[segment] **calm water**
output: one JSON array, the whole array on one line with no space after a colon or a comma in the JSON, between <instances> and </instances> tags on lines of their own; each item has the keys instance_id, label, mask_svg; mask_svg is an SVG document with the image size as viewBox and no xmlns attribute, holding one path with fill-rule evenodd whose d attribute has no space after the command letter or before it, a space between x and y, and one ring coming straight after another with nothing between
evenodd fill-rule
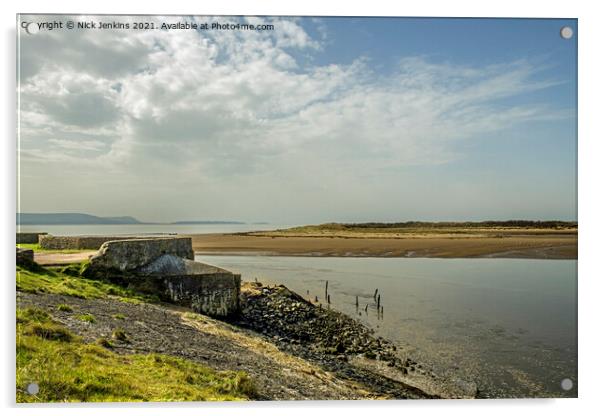
<instances>
[{"instance_id":1,"label":"calm water","mask_svg":"<svg viewBox=\"0 0 602 416\"><path fill-rule=\"evenodd\" d=\"M325 281L329 282L332 307L354 316L410 352L413 356L429 363L441 373L456 374L475 381L486 395L502 397L576 396L577 334L576 261L568 260L352 258L273 257L259 256L213 256L201 255L198 260L241 273L244 281L257 278L262 282L282 283L304 296L323 300ZM385 314L379 319L374 308L373 293L378 288ZM573 380L575 387L571 392L564 392L559 385L565 377ZM361 304L358 312L355 306L356 294ZM364 308L369 305L367 315Z\"/></svg>"},{"instance_id":2,"label":"calm water","mask_svg":"<svg viewBox=\"0 0 602 416\"><path fill-rule=\"evenodd\" d=\"M179 225L169 224L131 224L129 225L24 225L17 227L17 231L28 232L46 232L53 235L60 235L64 236L75 235L108 235L112 236L125 235L166 234L201 234L241 232L257 230L271 230L292 227L295 225L261 224L183 224Z\"/></svg>"}]
</instances>

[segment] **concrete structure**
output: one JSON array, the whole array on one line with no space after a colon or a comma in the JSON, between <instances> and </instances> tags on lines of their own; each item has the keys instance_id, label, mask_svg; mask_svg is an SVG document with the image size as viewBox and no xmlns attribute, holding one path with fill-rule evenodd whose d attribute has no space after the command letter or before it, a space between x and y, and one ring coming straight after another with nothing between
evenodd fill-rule
<instances>
[{"instance_id":1,"label":"concrete structure","mask_svg":"<svg viewBox=\"0 0 602 416\"><path fill-rule=\"evenodd\" d=\"M135 239L137 237L127 236L60 236L46 235L39 235L39 243L41 248L53 250L98 250L106 241L127 240Z\"/></svg>"},{"instance_id":2,"label":"concrete structure","mask_svg":"<svg viewBox=\"0 0 602 416\"><path fill-rule=\"evenodd\" d=\"M19 265L24 265L26 266L34 262L34 251L29 249L22 249L17 247L16 250L16 264Z\"/></svg>"},{"instance_id":3,"label":"concrete structure","mask_svg":"<svg viewBox=\"0 0 602 416\"><path fill-rule=\"evenodd\" d=\"M17 232L16 235L16 244L38 244L39 242L39 236L43 236L48 234L44 232Z\"/></svg>"},{"instance_id":4,"label":"concrete structure","mask_svg":"<svg viewBox=\"0 0 602 416\"><path fill-rule=\"evenodd\" d=\"M104 242L96 254L90 258L90 267L108 270L118 270L122 272L131 272L152 262L163 255L168 254L185 259L194 260L191 238L181 237L170 238L130 239Z\"/></svg>"},{"instance_id":5,"label":"concrete structure","mask_svg":"<svg viewBox=\"0 0 602 416\"><path fill-rule=\"evenodd\" d=\"M194 255L190 238L152 238L130 240L110 241L103 244L97 254L91 257L89 264L83 273L86 277L105 279L128 286L143 292L157 294L163 299L191 308L195 311L212 316L224 317L238 312L241 277L224 269L193 261Z\"/></svg>"},{"instance_id":6,"label":"concrete structure","mask_svg":"<svg viewBox=\"0 0 602 416\"><path fill-rule=\"evenodd\" d=\"M240 292L241 276L217 267L171 255L163 255L151 263L137 270L136 275L157 277L162 280L164 289L170 300L181 305L191 307L194 311L213 316L227 316L238 309L238 301Z\"/></svg>"}]
</instances>

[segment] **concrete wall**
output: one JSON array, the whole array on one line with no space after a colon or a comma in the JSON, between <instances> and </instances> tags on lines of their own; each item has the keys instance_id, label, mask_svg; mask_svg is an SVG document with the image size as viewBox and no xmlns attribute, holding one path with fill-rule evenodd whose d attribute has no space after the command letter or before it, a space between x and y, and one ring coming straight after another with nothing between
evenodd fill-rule
<instances>
[{"instance_id":1,"label":"concrete wall","mask_svg":"<svg viewBox=\"0 0 602 416\"><path fill-rule=\"evenodd\" d=\"M17 232L16 235L16 243L19 244L38 244L39 240L39 236L43 236L47 234L48 233L34 232L36 233L26 232Z\"/></svg>"},{"instance_id":2,"label":"concrete wall","mask_svg":"<svg viewBox=\"0 0 602 416\"><path fill-rule=\"evenodd\" d=\"M40 247L45 249L62 250L66 250L70 249L77 250L97 250L107 241L129 240L133 237L95 236L64 236L40 235L39 240Z\"/></svg>"},{"instance_id":3,"label":"concrete wall","mask_svg":"<svg viewBox=\"0 0 602 416\"><path fill-rule=\"evenodd\" d=\"M85 276L114 282L142 292L155 294L164 300L188 307L197 312L218 317L227 316L238 312L241 276L217 267L193 261L194 257L191 238L180 237L176 238L157 238L111 241L104 243L99 250L90 260L84 272Z\"/></svg>"},{"instance_id":4,"label":"concrete wall","mask_svg":"<svg viewBox=\"0 0 602 416\"><path fill-rule=\"evenodd\" d=\"M241 276L228 272L223 273L216 273L204 275L178 276L168 276L163 279L168 297L175 303L192 308L196 312L218 317L224 317L237 312L239 307L239 300Z\"/></svg>"},{"instance_id":5,"label":"concrete wall","mask_svg":"<svg viewBox=\"0 0 602 416\"><path fill-rule=\"evenodd\" d=\"M89 267L91 269L116 270L123 272L130 272L150 263L163 255L169 254L186 259L194 260L191 238L183 237L175 238L162 238L132 239L116 241L109 241L104 243L95 255L91 257Z\"/></svg>"}]
</instances>

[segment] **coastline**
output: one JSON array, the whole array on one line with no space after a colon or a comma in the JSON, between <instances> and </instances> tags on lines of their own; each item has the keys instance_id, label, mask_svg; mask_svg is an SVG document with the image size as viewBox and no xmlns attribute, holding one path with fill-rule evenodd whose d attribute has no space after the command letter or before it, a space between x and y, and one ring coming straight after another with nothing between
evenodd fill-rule
<instances>
[{"instance_id":1,"label":"coastline","mask_svg":"<svg viewBox=\"0 0 602 416\"><path fill-rule=\"evenodd\" d=\"M219 344L231 342L235 338L240 347L236 354L251 354L260 341L263 349L275 348L285 355L268 355L261 358L267 363L275 358L285 363L300 359L294 367L298 377L293 390L302 389L291 396L285 396L270 384L267 367L257 370L252 364L258 357L250 357L244 368L258 381L265 394L260 400L289 399L425 398L455 398L498 397L486 389L481 391L478 384L451 368L441 367L435 370L427 357L412 356L411 350L396 350L393 344L369 331L361 324L356 324L352 316L321 305L275 282L265 286L256 281L244 283L241 295L241 313L234 321L228 320L222 324L207 317L201 318L195 314L182 316L183 322L193 326L205 335L210 327L206 324L216 325L216 335L225 338ZM48 311L77 335L91 337L87 342L94 342L109 333L108 326L113 325L109 319L116 312L125 316L136 316L145 329L159 325L152 333L156 334L169 328L161 323L170 306L162 305L134 307L117 300L106 299L97 304L92 299L78 300L69 296L59 298L36 290L34 295L19 294L20 304L42 305L48 303ZM127 353L140 350L148 352L173 354L177 357L195 359L194 355L177 353L190 347L186 342L171 345L161 338L149 343L146 330L120 323L132 337L127 345L117 345L116 352ZM57 314L58 304L77 305L78 310L97 317L97 326L83 325L78 321L71 319L69 314ZM220 369L235 370L241 361L231 361L224 355L208 357L203 356L202 363ZM334 396L323 396L320 392L326 377L334 384L342 387ZM190 329L180 328L178 321L169 326L170 339L181 338ZM73 253L38 253L52 255L73 263ZM159 308L156 316L146 316L148 308ZM325 372L317 381L313 376L320 372ZM243 341L239 336L241 330L246 332ZM102 326L103 317L107 319L106 326ZM372 381L366 385L362 380ZM106 307L112 308L110 315ZM32 302L25 301L31 296Z\"/></svg>"},{"instance_id":2,"label":"coastline","mask_svg":"<svg viewBox=\"0 0 602 416\"><path fill-rule=\"evenodd\" d=\"M334 257L379 257L442 258L516 258L539 259L578 259L577 234L561 235L554 234L532 235L517 235L497 237L485 236L440 236L391 238L316 236L307 237L295 235L291 236L263 234L237 233L239 234L191 234L186 236L192 238L193 249L196 254L219 255L260 255L283 256Z\"/></svg>"},{"instance_id":3,"label":"coastline","mask_svg":"<svg viewBox=\"0 0 602 416\"><path fill-rule=\"evenodd\" d=\"M193 250L196 255L317 257L367 257L390 258L506 258L529 259L576 260L578 254L577 235L527 235L504 237L416 237L394 238L329 237L271 236L244 234L221 234L183 234L179 236L191 237ZM42 265L60 265L87 260L96 250L84 250L67 253L56 251L35 251L35 261Z\"/></svg>"},{"instance_id":4,"label":"coastline","mask_svg":"<svg viewBox=\"0 0 602 416\"><path fill-rule=\"evenodd\" d=\"M445 376L434 372L427 363L415 361L404 351L347 315L312 303L281 285L266 286L256 282L245 284L241 291L241 314L231 319L219 320L195 313L184 307L162 303L127 302L115 297L85 298L58 293L17 290L17 302L20 308L37 308L51 315L52 319L88 344L99 345L99 339L107 339L117 324L127 336L123 340L113 339L103 347L108 351L125 357L132 354L163 354L207 366L217 371L245 371L257 390L251 400L356 400L375 399L476 398L480 392L474 382ZM93 324L81 321L81 314L94 317Z\"/></svg>"}]
</instances>

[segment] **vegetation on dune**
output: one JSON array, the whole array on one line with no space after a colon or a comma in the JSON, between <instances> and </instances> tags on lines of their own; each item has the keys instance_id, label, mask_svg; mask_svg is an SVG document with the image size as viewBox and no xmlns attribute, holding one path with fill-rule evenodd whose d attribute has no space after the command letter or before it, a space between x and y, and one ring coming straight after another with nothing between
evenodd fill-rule
<instances>
[{"instance_id":1,"label":"vegetation on dune","mask_svg":"<svg viewBox=\"0 0 602 416\"><path fill-rule=\"evenodd\" d=\"M255 395L254 385L245 372L218 372L191 361L159 354L142 354L120 355L107 349L113 346L107 339L98 340L96 344L86 344L53 319L46 311L30 308L17 311L17 372L16 376L17 402L102 402L125 401L205 401L246 400ZM39 393L32 395L27 393L28 383L38 383Z\"/></svg>"},{"instance_id":2,"label":"vegetation on dune","mask_svg":"<svg viewBox=\"0 0 602 416\"><path fill-rule=\"evenodd\" d=\"M495 232L504 230L513 231L527 230L542 231L550 230L559 231L572 231L577 229L578 223L574 221L539 221L517 220L502 221L462 222L427 222L415 221L388 223L371 222L365 223L328 223L317 225L300 226L276 231L274 232L297 233L335 233L339 232L362 233L456 233L465 233L489 231Z\"/></svg>"},{"instance_id":3,"label":"vegetation on dune","mask_svg":"<svg viewBox=\"0 0 602 416\"><path fill-rule=\"evenodd\" d=\"M97 298L116 297L123 301L136 303L139 302L155 302L159 300L156 296L140 294L140 293L115 284L84 278L78 272L84 268L85 264L75 264L60 268L44 268L34 263L33 267L25 268L18 265L16 269L17 277L16 281L17 285L17 290L32 293L48 293L72 296L86 299L91 298Z\"/></svg>"}]
</instances>

